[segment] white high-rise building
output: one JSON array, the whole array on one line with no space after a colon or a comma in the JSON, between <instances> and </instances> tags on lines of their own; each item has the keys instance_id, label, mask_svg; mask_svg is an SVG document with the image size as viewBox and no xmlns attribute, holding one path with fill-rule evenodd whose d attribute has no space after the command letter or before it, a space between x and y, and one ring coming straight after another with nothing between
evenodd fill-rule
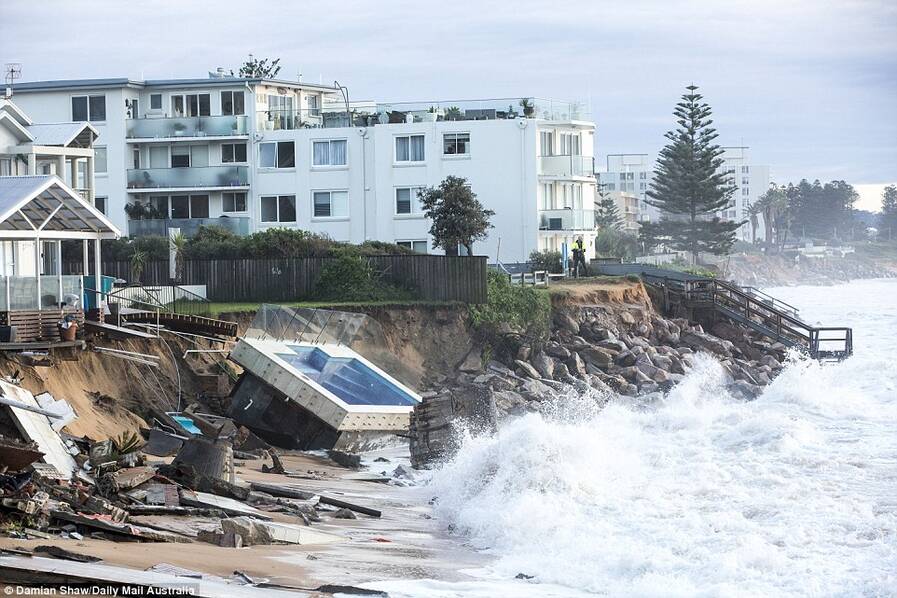
<instances>
[{"instance_id":1,"label":"white high-rise building","mask_svg":"<svg viewBox=\"0 0 897 598\"><path fill-rule=\"evenodd\" d=\"M300 228L352 243L375 240L399 243L418 251L433 252L429 228L416 197L418 188L437 185L450 174L466 178L484 206L496 212L487 239L476 244L475 252L507 263L525 261L533 250L559 249L581 235L592 250L595 228L594 124L582 117L574 104L530 98L395 104L347 104L339 88L276 80L235 78L218 74L202 79L132 81L127 79L74 80L21 83L14 85L15 101L41 122L86 121L97 131L95 201L116 225L130 235L165 234L172 227L192 235L201 225L218 224L242 235L272 227Z\"/></svg>"},{"instance_id":2,"label":"white high-rise building","mask_svg":"<svg viewBox=\"0 0 897 598\"><path fill-rule=\"evenodd\" d=\"M722 157L724 162L720 170L728 175L729 179L736 189L732 197L733 206L717 215L726 220L744 220L748 221L737 231L738 239L747 242L752 242L754 233L751 224L750 207L769 189L770 175L769 166L753 164L747 147L723 147L724 153ZM649 154L609 154L606 159L606 170L596 174L599 183L605 191L619 191L636 194L639 199L640 221L658 221L661 215L661 211L645 202L654 175L655 157ZM756 230L756 238L762 241L764 233L762 217L759 217Z\"/></svg>"}]
</instances>

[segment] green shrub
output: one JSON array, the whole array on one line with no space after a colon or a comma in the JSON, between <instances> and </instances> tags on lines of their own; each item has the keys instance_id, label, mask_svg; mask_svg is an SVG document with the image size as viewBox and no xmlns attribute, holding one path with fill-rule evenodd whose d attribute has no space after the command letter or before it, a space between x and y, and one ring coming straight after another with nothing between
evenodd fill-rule
<instances>
[{"instance_id":1,"label":"green shrub","mask_svg":"<svg viewBox=\"0 0 897 598\"><path fill-rule=\"evenodd\" d=\"M367 260L360 256L349 253L345 253L325 263L314 289L314 297L320 300L343 301L382 301L411 299L412 294L406 290L399 288L384 281Z\"/></svg>"},{"instance_id":2,"label":"green shrub","mask_svg":"<svg viewBox=\"0 0 897 598\"><path fill-rule=\"evenodd\" d=\"M511 284L506 275L494 270L489 270L487 282L487 303L470 307L471 322L474 328L486 335L488 340L495 340L499 330L505 323L518 330L531 342L543 341L548 335L551 307L548 293L529 286Z\"/></svg>"},{"instance_id":3,"label":"green shrub","mask_svg":"<svg viewBox=\"0 0 897 598\"><path fill-rule=\"evenodd\" d=\"M639 253L640 248L638 239L634 236L611 228L604 228L597 233L595 239L595 248L597 256L602 257L617 257L621 258L625 261L632 261Z\"/></svg>"},{"instance_id":4,"label":"green shrub","mask_svg":"<svg viewBox=\"0 0 897 598\"><path fill-rule=\"evenodd\" d=\"M550 273L562 273L563 269L562 262L561 253L557 251L533 251L529 256L530 271L546 271Z\"/></svg>"},{"instance_id":5,"label":"green shrub","mask_svg":"<svg viewBox=\"0 0 897 598\"><path fill-rule=\"evenodd\" d=\"M244 257L244 239L227 229L219 226L201 226L196 235L188 240L186 248L186 258L191 259L231 259Z\"/></svg>"}]
</instances>

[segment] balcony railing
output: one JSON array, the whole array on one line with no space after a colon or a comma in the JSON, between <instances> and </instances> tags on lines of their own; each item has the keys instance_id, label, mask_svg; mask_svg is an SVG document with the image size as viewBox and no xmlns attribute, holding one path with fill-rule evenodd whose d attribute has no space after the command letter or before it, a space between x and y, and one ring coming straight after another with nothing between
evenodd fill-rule
<instances>
[{"instance_id":1,"label":"balcony railing","mask_svg":"<svg viewBox=\"0 0 897 598\"><path fill-rule=\"evenodd\" d=\"M250 219L246 217L230 217L225 216L217 218L193 218L151 219L129 220L129 237L154 236L167 236L169 229L178 228L185 237L192 237L199 231L200 226L215 226L224 228L238 235L248 235L250 228Z\"/></svg>"},{"instance_id":2,"label":"balcony railing","mask_svg":"<svg viewBox=\"0 0 897 598\"><path fill-rule=\"evenodd\" d=\"M559 156L539 156L539 174L548 176L569 177L594 177L594 158L591 156L573 155L563 155Z\"/></svg>"},{"instance_id":3,"label":"balcony railing","mask_svg":"<svg viewBox=\"0 0 897 598\"><path fill-rule=\"evenodd\" d=\"M539 229L545 231L578 231L593 230L595 227L595 215L593 210L575 209L556 209L552 210L539 210Z\"/></svg>"},{"instance_id":4,"label":"balcony railing","mask_svg":"<svg viewBox=\"0 0 897 598\"><path fill-rule=\"evenodd\" d=\"M364 127L385 124L414 123L444 121L497 120L523 118L531 118L558 121L590 119L577 103L535 98L499 98L482 100L455 100L424 102L405 102L371 105L346 111L334 105L320 109L284 109L264 110L257 113L257 130L290 130L304 128Z\"/></svg>"},{"instance_id":5,"label":"balcony railing","mask_svg":"<svg viewBox=\"0 0 897 598\"><path fill-rule=\"evenodd\" d=\"M40 275L40 298L37 294L37 276L6 276L0 277L0 311L30 310L56 308L63 302L72 307L81 307L81 294L83 287L83 281L81 275L67 275L61 276L62 287L60 289L60 277L56 275Z\"/></svg>"},{"instance_id":6,"label":"balcony railing","mask_svg":"<svg viewBox=\"0 0 897 598\"><path fill-rule=\"evenodd\" d=\"M215 136L236 136L248 134L248 117L244 115L240 116L225 115L219 116L160 118L144 118L127 120L127 130L126 137L130 139L142 139Z\"/></svg>"},{"instance_id":7,"label":"balcony railing","mask_svg":"<svg viewBox=\"0 0 897 598\"><path fill-rule=\"evenodd\" d=\"M234 187L248 186L248 166L210 166L208 167L137 169L128 170L128 189L134 189L191 188Z\"/></svg>"}]
</instances>

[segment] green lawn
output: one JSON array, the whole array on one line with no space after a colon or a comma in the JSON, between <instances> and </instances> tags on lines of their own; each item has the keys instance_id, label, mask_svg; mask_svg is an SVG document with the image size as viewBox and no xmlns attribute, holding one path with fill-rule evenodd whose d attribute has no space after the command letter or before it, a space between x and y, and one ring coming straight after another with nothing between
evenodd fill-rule
<instances>
[{"instance_id":1,"label":"green lawn","mask_svg":"<svg viewBox=\"0 0 897 598\"><path fill-rule=\"evenodd\" d=\"M294 307L332 309L367 307L415 306L413 305L442 306L456 305L458 302L448 302L417 300L394 300L390 301L363 301L345 302L319 301L276 303L287 307ZM256 312L262 303L258 302L235 302L231 303L223 302L212 302L210 305L212 316L215 317L223 313L248 312Z\"/></svg>"}]
</instances>

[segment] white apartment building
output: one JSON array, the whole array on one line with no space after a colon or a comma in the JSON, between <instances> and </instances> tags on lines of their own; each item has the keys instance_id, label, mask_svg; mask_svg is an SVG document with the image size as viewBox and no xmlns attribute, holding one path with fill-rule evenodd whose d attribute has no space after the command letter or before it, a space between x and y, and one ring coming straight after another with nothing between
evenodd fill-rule
<instances>
[{"instance_id":1,"label":"white apartment building","mask_svg":"<svg viewBox=\"0 0 897 598\"><path fill-rule=\"evenodd\" d=\"M729 209L717 215L726 220L747 220L748 222L737 231L738 239L747 242L753 242L753 232L750 222L750 207L769 189L770 175L769 166L753 164L747 147L724 147L722 171L728 174L731 182L736 188L732 198L734 205ZM617 191L636 194L639 199L640 211L640 221L658 221L661 214L659 210L645 201L654 175L655 157L649 154L607 154L605 171L596 173L599 183L605 191ZM764 234L762 216L758 216L759 220L756 232L757 240L762 240Z\"/></svg>"},{"instance_id":2,"label":"white apartment building","mask_svg":"<svg viewBox=\"0 0 897 598\"><path fill-rule=\"evenodd\" d=\"M354 244L369 240L395 242L419 251L434 252L416 194L421 187L436 186L449 174L466 178L484 206L495 211L487 240L477 243L475 252L507 263L525 261L533 250L558 249L581 235L594 253L594 123L582 119L575 105L531 98L467 101L349 105L338 88L304 83L211 75L208 79L134 81L114 79L20 83L14 86L14 101L41 121L86 120L97 131L95 201L118 227L132 235L163 234L172 227L193 235L200 225L215 224L243 235L270 227L301 228Z\"/></svg>"},{"instance_id":3,"label":"white apartment building","mask_svg":"<svg viewBox=\"0 0 897 598\"><path fill-rule=\"evenodd\" d=\"M614 200L622 221L621 230L627 234L637 235L639 230L640 214L641 213L639 196L632 192L614 191L605 191L605 194Z\"/></svg>"}]
</instances>

